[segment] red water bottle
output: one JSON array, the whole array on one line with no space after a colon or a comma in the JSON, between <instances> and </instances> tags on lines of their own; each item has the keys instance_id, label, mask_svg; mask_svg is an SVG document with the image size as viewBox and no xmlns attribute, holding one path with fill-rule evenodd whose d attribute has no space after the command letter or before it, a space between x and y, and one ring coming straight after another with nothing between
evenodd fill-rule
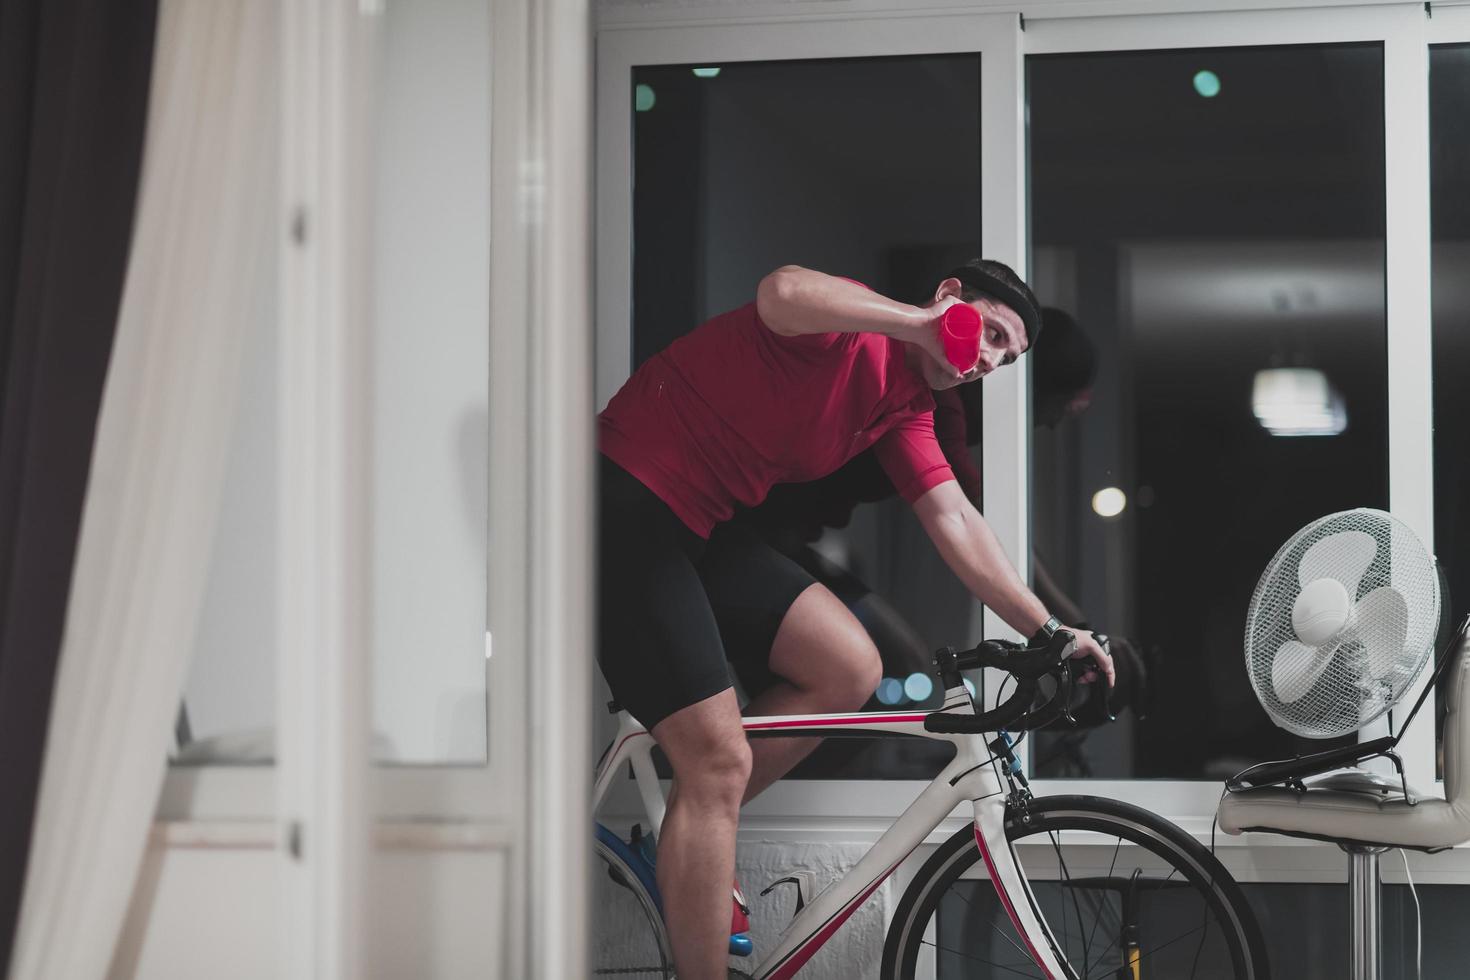
<instances>
[{"instance_id":1,"label":"red water bottle","mask_svg":"<svg viewBox=\"0 0 1470 980\"><path fill-rule=\"evenodd\" d=\"M941 338L946 357L957 370L964 372L974 367L979 357L983 320L981 314L971 306L960 302L947 308L941 316Z\"/></svg>"}]
</instances>

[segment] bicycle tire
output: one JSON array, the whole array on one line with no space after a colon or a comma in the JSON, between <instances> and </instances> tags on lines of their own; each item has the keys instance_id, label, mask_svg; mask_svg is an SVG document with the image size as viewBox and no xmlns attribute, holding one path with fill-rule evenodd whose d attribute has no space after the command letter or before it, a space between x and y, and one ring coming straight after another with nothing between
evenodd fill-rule
<instances>
[{"instance_id":1,"label":"bicycle tire","mask_svg":"<svg viewBox=\"0 0 1470 980\"><path fill-rule=\"evenodd\" d=\"M601 863L594 879L594 926L591 946L592 972L593 977L619 977L631 980L670 980L674 975L671 949L661 913L653 897L644 885L626 845L608 833L599 833L594 839L594 854Z\"/></svg>"},{"instance_id":2,"label":"bicycle tire","mask_svg":"<svg viewBox=\"0 0 1470 980\"><path fill-rule=\"evenodd\" d=\"M1234 980L1269 980L1269 965L1259 925L1238 884L1208 849L1168 820L1124 802L1089 796L1059 796L1033 799L1026 807L1027 823L1018 812L1007 813L1006 834L1010 843L1046 835L1055 850L1060 874L1056 879L1034 879L1033 891L1048 881L1056 893L1052 904L1060 908L1065 932L1068 900L1077 907L1078 937L1090 947L1103 916L1100 903L1092 938L1086 938L1077 892L1087 889L1118 890L1113 874L1123 842L1138 846L1171 870L1167 877L1145 879L1145 889L1178 889L1187 882L1202 897L1206 913L1212 912L1227 951ZM921 952L930 945L929 955L949 961L952 953L967 961L975 958L925 938L931 919L956 881L980 879L987 894L993 897L972 828L967 826L942 844L921 868L900 900L886 939L879 973L883 980L914 980ZM1065 831L1083 831L1118 839L1107 875L1072 879L1055 834ZM1111 945L1100 951L1098 964L1090 963L1090 949L1082 954L1083 968L1075 967L1076 951L1069 953L1070 980L1125 976L1142 968L1141 962L1130 971L1120 963L1104 964ZM1005 967L991 961L983 972L971 964L960 972L966 977L1045 976L1033 963L1027 973L1021 968ZM1202 924L1200 950L1210 936L1209 923ZM1032 898L1040 917L1045 918L1042 899ZM1173 980L1179 972L1160 972ZM1195 970L1201 956L1194 952ZM1150 965L1163 966L1163 957Z\"/></svg>"}]
</instances>

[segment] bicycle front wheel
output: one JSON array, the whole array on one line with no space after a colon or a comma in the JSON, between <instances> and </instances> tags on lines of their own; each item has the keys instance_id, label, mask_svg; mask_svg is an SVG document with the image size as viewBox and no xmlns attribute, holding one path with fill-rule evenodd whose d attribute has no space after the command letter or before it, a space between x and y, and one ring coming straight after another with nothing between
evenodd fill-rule
<instances>
[{"instance_id":1,"label":"bicycle front wheel","mask_svg":"<svg viewBox=\"0 0 1470 980\"><path fill-rule=\"evenodd\" d=\"M670 980L674 975L669 942L659 909L641 875L646 873L625 845L606 831L600 831L594 841L595 858L592 891L592 973L594 977L618 977L633 980Z\"/></svg>"},{"instance_id":2,"label":"bicycle front wheel","mask_svg":"<svg viewBox=\"0 0 1470 980\"><path fill-rule=\"evenodd\" d=\"M1031 800L1025 813L1009 812L1005 834L1032 895L1011 898L1031 902L1065 957L1066 980L1266 980L1270 974L1259 927L1238 885L1212 854L1174 824L1129 804L1095 797L1061 796ZM923 866L901 900L885 944L881 975L886 980L983 980L1049 976L1031 959L991 885L971 828L967 827L945 842Z\"/></svg>"}]
</instances>

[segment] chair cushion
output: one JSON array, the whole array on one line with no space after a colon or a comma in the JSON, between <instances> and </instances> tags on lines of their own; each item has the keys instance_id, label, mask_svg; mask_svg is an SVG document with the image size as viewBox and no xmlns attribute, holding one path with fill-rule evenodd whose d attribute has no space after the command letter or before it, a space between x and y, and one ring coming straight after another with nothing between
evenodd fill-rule
<instances>
[{"instance_id":1,"label":"chair cushion","mask_svg":"<svg viewBox=\"0 0 1470 980\"><path fill-rule=\"evenodd\" d=\"M1219 827L1229 834L1257 831L1335 841L1435 850L1451 847L1470 840L1470 813L1453 803L1437 798L1421 799L1416 805L1409 805L1400 793L1385 794L1359 785L1344 789L1310 785L1306 792L1277 788L1258 789L1226 794L1218 810Z\"/></svg>"}]
</instances>

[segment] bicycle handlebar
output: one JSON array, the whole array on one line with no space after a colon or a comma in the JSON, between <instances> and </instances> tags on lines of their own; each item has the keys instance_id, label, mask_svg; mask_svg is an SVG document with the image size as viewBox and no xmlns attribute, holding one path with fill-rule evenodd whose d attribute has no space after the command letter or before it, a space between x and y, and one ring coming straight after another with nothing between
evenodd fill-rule
<instances>
[{"instance_id":1,"label":"bicycle handlebar","mask_svg":"<svg viewBox=\"0 0 1470 980\"><path fill-rule=\"evenodd\" d=\"M957 652L947 647L936 653L936 665L946 689L962 686L961 670L990 667L1007 671L1016 680L1016 690L1006 701L987 711L971 714L930 713L923 722L926 730L938 733L981 734L1004 729L1017 730L1036 729L1051 723L1068 711L1074 682L1071 660L1077 638L1068 630L1058 630L1045 645L1031 648L1005 641L987 639L969 651ZM1046 704L1038 708L1033 706L1042 676L1053 676L1057 681L1056 689Z\"/></svg>"}]
</instances>

